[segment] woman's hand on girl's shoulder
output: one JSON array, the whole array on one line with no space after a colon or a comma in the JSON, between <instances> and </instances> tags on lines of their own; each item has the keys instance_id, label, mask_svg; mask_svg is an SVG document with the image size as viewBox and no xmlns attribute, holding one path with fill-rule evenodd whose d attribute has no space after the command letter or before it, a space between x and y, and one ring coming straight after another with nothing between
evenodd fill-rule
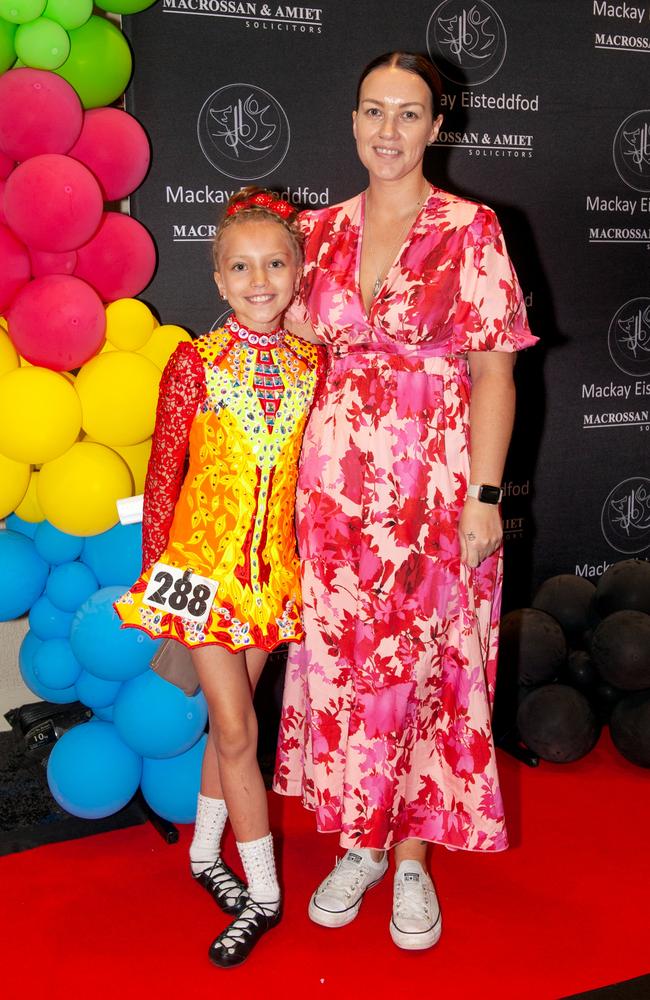
<instances>
[{"instance_id":1,"label":"woman's hand on girl's shoulder","mask_svg":"<svg viewBox=\"0 0 650 1000\"><path fill-rule=\"evenodd\" d=\"M288 321L286 325L287 330L295 336L308 342L320 345L324 342L316 335L311 323L297 323L293 321Z\"/></svg>"}]
</instances>

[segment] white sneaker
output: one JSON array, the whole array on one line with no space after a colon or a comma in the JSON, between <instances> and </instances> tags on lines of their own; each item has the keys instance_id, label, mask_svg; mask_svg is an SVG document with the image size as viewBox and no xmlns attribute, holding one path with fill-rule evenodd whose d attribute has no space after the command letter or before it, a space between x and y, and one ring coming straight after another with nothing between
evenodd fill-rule
<instances>
[{"instance_id":1,"label":"white sneaker","mask_svg":"<svg viewBox=\"0 0 650 1000\"><path fill-rule=\"evenodd\" d=\"M440 909L432 881L418 861L404 860L400 865L394 879L393 911L390 926L390 931L393 942L402 949L413 950L425 949L433 946L441 938L442 922Z\"/></svg>"},{"instance_id":2,"label":"white sneaker","mask_svg":"<svg viewBox=\"0 0 650 1000\"><path fill-rule=\"evenodd\" d=\"M366 891L374 886L383 878L388 866L386 854L381 862L375 863L370 856L368 849L361 851L348 850L311 897L308 912L310 919L316 923L328 927L341 927L353 921L359 910Z\"/></svg>"}]
</instances>

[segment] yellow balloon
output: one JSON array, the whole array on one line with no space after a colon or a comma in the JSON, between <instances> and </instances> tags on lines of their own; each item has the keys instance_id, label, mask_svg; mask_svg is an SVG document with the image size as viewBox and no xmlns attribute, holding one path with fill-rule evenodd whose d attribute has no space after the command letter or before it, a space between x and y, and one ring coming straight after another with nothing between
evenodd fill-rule
<instances>
[{"instance_id":1,"label":"yellow balloon","mask_svg":"<svg viewBox=\"0 0 650 1000\"><path fill-rule=\"evenodd\" d=\"M135 351L142 347L151 337L154 327L154 318L148 307L140 301L132 298L123 298L110 303L106 308L106 339L120 350Z\"/></svg>"},{"instance_id":2,"label":"yellow balloon","mask_svg":"<svg viewBox=\"0 0 650 1000\"><path fill-rule=\"evenodd\" d=\"M20 463L0 454L0 518L5 517L12 512L22 500L28 488L31 472L31 466L27 463Z\"/></svg>"},{"instance_id":3,"label":"yellow balloon","mask_svg":"<svg viewBox=\"0 0 650 1000\"><path fill-rule=\"evenodd\" d=\"M65 376L44 368L32 366L18 368L0 376L0 452L16 461L37 464L52 460L69 449L77 438L81 427L81 405L74 388Z\"/></svg>"},{"instance_id":4,"label":"yellow balloon","mask_svg":"<svg viewBox=\"0 0 650 1000\"><path fill-rule=\"evenodd\" d=\"M9 371L16 369L19 365L19 356L5 328L0 325L0 376Z\"/></svg>"},{"instance_id":5,"label":"yellow balloon","mask_svg":"<svg viewBox=\"0 0 650 1000\"><path fill-rule=\"evenodd\" d=\"M64 454L43 466L38 478L38 498L45 518L60 530L75 535L86 536L100 533L114 526L118 520L116 500L131 495L131 477L127 465L119 455L105 445L83 441L75 444Z\"/></svg>"},{"instance_id":6,"label":"yellow balloon","mask_svg":"<svg viewBox=\"0 0 650 1000\"><path fill-rule=\"evenodd\" d=\"M82 367L77 376L75 386L81 403L83 429L94 439L111 447L136 444L151 436L154 427L160 372L151 361L134 352L114 351L93 358Z\"/></svg>"},{"instance_id":7,"label":"yellow balloon","mask_svg":"<svg viewBox=\"0 0 650 1000\"><path fill-rule=\"evenodd\" d=\"M173 325L161 325L156 328L151 338L138 352L149 359L162 371L176 348L180 342L192 342L192 338L183 328Z\"/></svg>"},{"instance_id":8,"label":"yellow balloon","mask_svg":"<svg viewBox=\"0 0 650 1000\"><path fill-rule=\"evenodd\" d=\"M95 356L98 356L102 354L113 352L117 349L115 346L107 340L105 340L101 348Z\"/></svg>"},{"instance_id":9,"label":"yellow balloon","mask_svg":"<svg viewBox=\"0 0 650 1000\"><path fill-rule=\"evenodd\" d=\"M32 472L26 492L20 503L15 509L15 513L23 520L32 523L36 523L44 520L45 516L40 505L37 492L40 472L35 470Z\"/></svg>"},{"instance_id":10,"label":"yellow balloon","mask_svg":"<svg viewBox=\"0 0 650 1000\"><path fill-rule=\"evenodd\" d=\"M119 447L113 446L113 450L121 456L128 466L133 480L134 496L144 492L144 486L153 439L149 438L144 441L131 446L125 446Z\"/></svg>"}]
</instances>

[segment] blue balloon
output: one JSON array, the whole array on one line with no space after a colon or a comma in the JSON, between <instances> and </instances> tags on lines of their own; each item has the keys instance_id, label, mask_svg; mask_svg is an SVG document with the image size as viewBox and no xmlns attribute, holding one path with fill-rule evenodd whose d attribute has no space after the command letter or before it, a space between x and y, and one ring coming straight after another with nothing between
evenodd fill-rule
<instances>
[{"instance_id":1,"label":"blue balloon","mask_svg":"<svg viewBox=\"0 0 650 1000\"><path fill-rule=\"evenodd\" d=\"M70 633L70 639L75 655L85 670L105 680L128 680L145 671L160 644L160 640L153 640L141 630L132 628L120 628L120 620L113 608L113 602L125 592L126 585L101 588L79 608L74 616Z\"/></svg>"},{"instance_id":2,"label":"blue balloon","mask_svg":"<svg viewBox=\"0 0 650 1000\"><path fill-rule=\"evenodd\" d=\"M53 565L67 562L78 559L81 554L84 543L84 538L62 532L47 521L43 521L36 525L34 540L37 550L43 559Z\"/></svg>"},{"instance_id":3,"label":"blue balloon","mask_svg":"<svg viewBox=\"0 0 650 1000\"><path fill-rule=\"evenodd\" d=\"M195 696L189 697L179 688L163 679L150 670L124 684L115 702L114 711L114 721L116 728L124 742L143 757L156 758L168 758L184 752L191 748L204 732L208 714L205 698L200 690Z\"/></svg>"},{"instance_id":4,"label":"blue balloon","mask_svg":"<svg viewBox=\"0 0 650 1000\"><path fill-rule=\"evenodd\" d=\"M80 701L95 711L112 705L121 686L121 682L104 680L82 670L76 681L77 696Z\"/></svg>"},{"instance_id":5,"label":"blue balloon","mask_svg":"<svg viewBox=\"0 0 650 1000\"><path fill-rule=\"evenodd\" d=\"M49 570L48 564L40 557L32 540L24 534L10 530L2 530L0 534L0 621L8 621L19 617L26 613L43 591Z\"/></svg>"},{"instance_id":6,"label":"blue balloon","mask_svg":"<svg viewBox=\"0 0 650 1000\"><path fill-rule=\"evenodd\" d=\"M81 559L94 573L101 587L121 585L126 581L125 591L141 574L142 550L142 523L128 525L117 524L109 530L98 535L87 537L84 544Z\"/></svg>"},{"instance_id":7,"label":"blue balloon","mask_svg":"<svg viewBox=\"0 0 650 1000\"><path fill-rule=\"evenodd\" d=\"M108 722L112 722L114 713L114 708L112 704L106 707L96 708L93 710L96 717L101 720Z\"/></svg>"},{"instance_id":8,"label":"blue balloon","mask_svg":"<svg viewBox=\"0 0 650 1000\"><path fill-rule=\"evenodd\" d=\"M60 689L51 688L40 682L34 671L34 662L36 653L45 643L29 630L22 641L19 653L19 668L21 676L26 686L41 699L58 704L63 704L77 701L76 685Z\"/></svg>"},{"instance_id":9,"label":"blue balloon","mask_svg":"<svg viewBox=\"0 0 650 1000\"><path fill-rule=\"evenodd\" d=\"M73 615L65 612L54 606L47 596L43 595L33 604L29 613L29 621L30 627L40 639L44 640L56 638L68 638L73 620Z\"/></svg>"},{"instance_id":10,"label":"blue balloon","mask_svg":"<svg viewBox=\"0 0 650 1000\"><path fill-rule=\"evenodd\" d=\"M29 522L24 520L14 513L12 513L5 518L6 527L11 530L25 535L30 538L34 538L38 527L44 522Z\"/></svg>"},{"instance_id":11,"label":"blue balloon","mask_svg":"<svg viewBox=\"0 0 650 1000\"><path fill-rule=\"evenodd\" d=\"M123 743L112 724L100 721L93 720L67 731L55 745L49 757L47 772L49 787L56 801L71 814L84 818L95 819L111 815L125 806L136 792L141 777L142 765L141 758Z\"/></svg>"},{"instance_id":12,"label":"blue balloon","mask_svg":"<svg viewBox=\"0 0 650 1000\"><path fill-rule=\"evenodd\" d=\"M143 759L141 788L145 799L155 813L173 823L190 823L195 820L198 794L200 789L202 761L208 737L204 735L191 749L180 755L166 759Z\"/></svg>"},{"instance_id":13,"label":"blue balloon","mask_svg":"<svg viewBox=\"0 0 650 1000\"><path fill-rule=\"evenodd\" d=\"M74 561L63 563L54 567L51 571L46 586L46 595L56 607L71 614L98 589L97 581L91 570L82 562Z\"/></svg>"},{"instance_id":14,"label":"blue balloon","mask_svg":"<svg viewBox=\"0 0 650 1000\"><path fill-rule=\"evenodd\" d=\"M69 687L75 684L81 671L81 667L74 655L68 639L50 639L42 642L39 648L35 652L33 661L34 673L38 681L50 688L61 689Z\"/></svg>"}]
</instances>

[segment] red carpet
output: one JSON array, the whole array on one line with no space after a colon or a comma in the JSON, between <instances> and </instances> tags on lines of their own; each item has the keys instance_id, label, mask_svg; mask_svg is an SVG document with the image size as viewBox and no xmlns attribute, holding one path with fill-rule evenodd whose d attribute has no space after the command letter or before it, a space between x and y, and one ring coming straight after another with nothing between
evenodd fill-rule
<instances>
[{"instance_id":1,"label":"red carpet","mask_svg":"<svg viewBox=\"0 0 650 1000\"><path fill-rule=\"evenodd\" d=\"M57 998L188 998L228 996L241 1000L283 997L438 998L504 1000L552 1000L649 972L648 916L650 800L647 772L624 762L605 735L592 755L571 766L542 765L534 771L501 754L500 765L513 848L504 854L483 857L434 849L432 868L443 907L444 930L439 946L427 953L404 954L389 939L390 880L370 893L355 924L331 931L312 925L305 914L310 891L329 868L336 849L335 838L315 835L312 817L294 801L271 796L273 826L281 839L281 863L286 902L284 921L262 941L246 966L227 972L212 967L206 956L208 944L227 922L208 896L189 880L186 855L191 830L184 828L179 846L167 846L149 825L38 849L0 859L2 982L4 995ZM230 842L225 855L234 859Z\"/></svg>"}]
</instances>

